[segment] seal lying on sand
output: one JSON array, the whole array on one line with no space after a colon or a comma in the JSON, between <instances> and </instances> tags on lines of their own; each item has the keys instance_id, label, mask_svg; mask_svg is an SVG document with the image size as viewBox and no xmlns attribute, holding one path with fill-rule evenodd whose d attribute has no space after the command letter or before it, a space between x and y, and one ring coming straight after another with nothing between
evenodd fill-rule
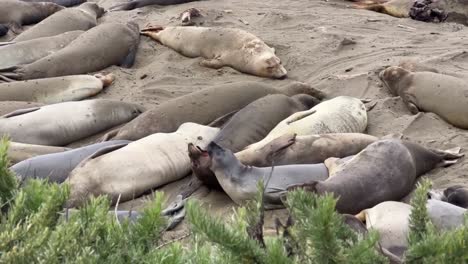
<instances>
[{"instance_id":1,"label":"seal lying on sand","mask_svg":"<svg viewBox=\"0 0 468 264\"><path fill-rule=\"evenodd\" d=\"M102 149L81 163L71 173L68 180L71 190L70 199L67 205L74 207L81 205L89 196L108 195L115 203L120 195L120 201L126 201L138 196L149 190L179 179L187 175L190 170L190 161L185 151L188 143L193 141L205 147L219 132L219 128L214 128L191 123L184 123L175 133L157 133L131 143L119 149L112 148Z\"/></svg>"},{"instance_id":2,"label":"seal lying on sand","mask_svg":"<svg viewBox=\"0 0 468 264\"><path fill-rule=\"evenodd\" d=\"M449 151L429 150L417 144L396 139L384 139L373 143L352 158L344 165L343 169L337 172L327 180L322 182L317 182L300 186L291 186L291 189L296 188L301 188L321 194L327 192L332 193L338 198L336 209L341 213L356 214L363 210L374 206L385 201L395 201L400 200L411 192L414 186L416 179L423 174L437 167L446 166L453 164L463 155L456 153L459 151Z\"/></svg>"},{"instance_id":3,"label":"seal lying on sand","mask_svg":"<svg viewBox=\"0 0 468 264\"><path fill-rule=\"evenodd\" d=\"M7 69L13 67L17 67L26 64L32 63L57 51L64 48L66 46L85 31L72 31L50 37L39 38L27 41L23 41L4 46L0 46L0 57L2 58L0 61L0 69Z\"/></svg>"},{"instance_id":4,"label":"seal lying on sand","mask_svg":"<svg viewBox=\"0 0 468 264\"><path fill-rule=\"evenodd\" d=\"M275 54L275 50L267 45L257 37L252 34L240 29L230 28L218 28L183 26L185 27L152 27L143 29L142 34L150 37L178 52L185 56L193 58L198 57L204 57L200 64L206 67L217 69L225 66L229 66L241 72L263 77L276 78L285 78L287 74L286 69L281 65L281 61Z\"/></svg>"},{"instance_id":5,"label":"seal lying on sand","mask_svg":"<svg viewBox=\"0 0 468 264\"><path fill-rule=\"evenodd\" d=\"M358 2L354 7L360 9L364 9L373 11L390 15L399 18L405 18L409 17L410 10L413 6L414 0L391 0L386 2L380 1L363 1L361 4L360 1L355 1Z\"/></svg>"},{"instance_id":6,"label":"seal lying on sand","mask_svg":"<svg viewBox=\"0 0 468 264\"><path fill-rule=\"evenodd\" d=\"M298 184L304 184L316 181L322 181L328 179L328 171L324 164L293 165L277 166L273 168L269 167L262 168L243 165L234 155L230 150L221 147L212 141L207 148L210 157L212 161L210 169L213 171L222 187L232 200L238 204L242 204L248 200L254 199L258 191L257 184L262 179L265 186L265 200L266 206L283 206L280 197L287 186Z\"/></svg>"},{"instance_id":7,"label":"seal lying on sand","mask_svg":"<svg viewBox=\"0 0 468 264\"><path fill-rule=\"evenodd\" d=\"M339 96L321 103L309 110L295 113L282 121L274 128L270 132L264 139L247 147L246 149L257 149L262 148L267 145L270 141L286 134L309 135L316 134L339 133L363 133L367 126L367 114L365 105L359 99L346 96Z\"/></svg>"},{"instance_id":8,"label":"seal lying on sand","mask_svg":"<svg viewBox=\"0 0 468 264\"><path fill-rule=\"evenodd\" d=\"M468 189L465 188L459 185L457 185L449 187L442 191L435 191L433 190L428 193L428 196L432 199L444 201L463 208L467 208L468 210Z\"/></svg>"},{"instance_id":9,"label":"seal lying on sand","mask_svg":"<svg viewBox=\"0 0 468 264\"><path fill-rule=\"evenodd\" d=\"M150 5L156 5L163 6L180 4L197 1L201 1L199 0L132 0L127 3L121 4L114 6L109 9L111 11L128 10L132 10L138 8L139 8Z\"/></svg>"},{"instance_id":10,"label":"seal lying on sand","mask_svg":"<svg viewBox=\"0 0 468 264\"><path fill-rule=\"evenodd\" d=\"M0 116L2 116L18 110L29 108L40 107L45 105L40 103L34 102L14 101L0 101Z\"/></svg>"},{"instance_id":11,"label":"seal lying on sand","mask_svg":"<svg viewBox=\"0 0 468 264\"><path fill-rule=\"evenodd\" d=\"M38 102L46 104L50 104L71 101L78 101L95 95L101 92L103 88L111 84L115 78L112 74L104 76L99 74L94 76L90 75L76 75L61 77L49 78L26 81L21 81L6 83L0 83L0 101L17 101Z\"/></svg>"},{"instance_id":12,"label":"seal lying on sand","mask_svg":"<svg viewBox=\"0 0 468 264\"><path fill-rule=\"evenodd\" d=\"M87 2L87 0L22 0L20 1L27 2L49 2L54 3L61 6L68 7L69 7L81 4L85 2Z\"/></svg>"},{"instance_id":13,"label":"seal lying on sand","mask_svg":"<svg viewBox=\"0 0 468 264\"><path fill-rule=\"evenodd\" d=\"M140 107L134 104L117 101L97 99L74 102L67 102L33 108L19 110L6 115L0 119L0 135L10 135L11 140L17 142L53 146L61 146L69 144L73 142L129 121L137 116L142 112Z\"/></svg>"},{"instance_id":14,"label":"seal lying on sand","mask_svg":"<svg viewBox=\"0 0 468 264\"><path fill-rule=\"evenodd\" d=\"M29 3L20 1L12 0L2 0L0 3L0 24L4 24L8 25L9 29L13 32L17 34L22 31L22 26L37 23L51 15L65 8L53 3Z\"/></svg>"},{"instance_id":15,"label":"seal lying on sand","mask_svg":"<svg viewBox=\"0 0 468 264\"><path fill-rule=\"evenodd\" d=\"M118 139L137 140L154 133L163 132L174 132L182 124L186 122L192 122L204 125L207 125L217 118L241 109L253 101L269 94L280 94L293 95L301 93L308 94L320 99L324 99L324 94L308 85L302 83L294 82L283 87L276 88L259 82L237 82L215 86L172 99L146 112L138 118L119 129L111 132L104 136L104 140L112 139Z\"/></svg>"},{"instance_id":16,"label":"seal lying on sand","mask_svg":"<svg viewBox=\"0 0 468 264\"><path fill-rule=\"evenodd\" d=\"M433 112L438 115L451 124L464 129L468 129L468 83L462 79L447 75L430 72L411 72L396 66L388 68L381 72L379 76L384 83L394 95L399 95L407 106L411 113L415 114L421 111Z\"/></svg>"},{"instance_id":17,"label":"seal lying on sand","mask_svg":"<svg viewBox=\"0 0 468 264\"><path fill-rule=\"evenodd\" d=\"M24 160L32 158L37 156L49 154L53 153L57 153L66 151L71 150L70 148L58 147L38 145L29 144L13 142L9 142L9 146L7 155L9 160L10 160L11 164L15 164Z\"/></svg>"},{"instance_id":18,"label":"seal lying on sand","mask_svg":"<svg viewBox=\"0 0 468 264\"><path fill-rule=\"evenodd\" d=\"M122 145L123 144L127 145L131 141L118 140L120 141L111 141L94 144L87 146L67 151L39 156L28 159L18 163L9 168L18 176L21 182L32 178L46 179L52 182L61 183L65 181L72 170L83 160L100 149L110 146Z\"/></svg>"},{"instance_id":19,"label":"seal lying on sand","mask_svg":"<svg viewBox=\"0 0 468 264\"><path fill-rule=\"evenodd\" d=\"M0 37L4 36L8 33L9 29L10 28L6 25L2 24L0 24Z\"/></svg>"},{"instance_id":20,"label":"seal lying on sand","mask_svg":"<svg viewBox=\"0 0 468 264\"><path fill-rule=\"evenodd\" d=\"M79 36L64 48L52 54L34 62L23 66L4 70L0 77L7 81L16 80L24 80L82 74L99 71L113 65L119 65L123 67L132 67L139 42L138 25L132 22L127 24L113 23L105 23L89 30ZM88 44L93 42L93 46Z\"/></svg>"},{"instance_id":21,"label":"seal lying on sand","mask_svg":"<svg viewBox=\"0 0 468 264\"><path fill-rule=\"evenodd\" d=\"M43 37L47 37L56 35L71 31L80 30L85 31L97 25L97 18L101 17L104 13L104 9L99 7L96 3L84 3L78 7L65 9L56 13L27 30L15 38L15 41L24 41Z\"/></svg>"},{"instance_id":22,"label":"seal lying on sand","mask_svg":"<svg viewBox=\"0 0 468 264\"><path fill-rule=\"evenodd\" d=\"M319 135L297 136L294 134L287 134L272 141L262 148L258 149L248 149L234 154L242 164L260 167L267 167L273 165L308 164L324 163L324 161L331 157L344 158L356 154L372 143L378 140L376 137L357 133L343 133L339 134L329 134ZM189 144L188 148L189 156L191 160L192 170L197 178L201 180L207 186L213 188L218 188L219 184L214 174L210 169L211 163L208 153L199 147Z\"/></svg>"}]
</instances>

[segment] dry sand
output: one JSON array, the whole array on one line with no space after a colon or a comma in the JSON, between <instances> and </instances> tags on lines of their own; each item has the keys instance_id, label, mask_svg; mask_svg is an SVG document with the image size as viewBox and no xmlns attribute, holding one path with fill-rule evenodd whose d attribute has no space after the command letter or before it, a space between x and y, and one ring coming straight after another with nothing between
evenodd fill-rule
<instances>
[{"instance_id":1,"label":"dry sand","mask_svg":"<svg viewBox=\"0 0 468 264\"><path fill-rule=\"evenodd\" d=\"M258 1L236 0L211 0L166 7L150 6L130 11L111 12L105 15L100 21L136 21L142 28L149 23L156 25L179 25L179 13L192 7L200 8L205 15L203 26L235 27L244 29L258 36L275 49L289 73L287 80L272 80L246 75L229 68L214 70L199 66L200 59L186 58L146 37L142 37L134 67L130 69L112 67L103 71L116 74L116 82L95 98L115 99L138 103L146 107L152 107L170 99L216 84L250 80L282 84L295 80L309 83L322 90L333 95L347 95L375 100L378 104L369 113L368 134L382 136L392 133L402 133L406 138L429 147L446 149L458 146L466 151L468 147L468 131L455 128L431 113L410 114L399 97L393 97L380 82L377 73L386 66L395 65L404 60L413 60L433 67L442 72L468 76L467 27L452 23L435 24L395 18L384 14L350 8L353 3L339 0L330 1L310 0L268 0ZM437 188L458 184L468 187L468 161L464 157L460 162L448 168L437 169L427 174ZM221 215L232 210L233 204L226 195L201 188L195 196L211 205L213 214ZM162 188L170 198L176 195L187 178ZM118 208L137 209L143 205L145 197L122 205ZM268 213L267 228L272 228L272 214L284 214L283 210ZM97 2L106 8L122 1L102 0ZM77 146L97 140L97 136L72 145Z\"/></svg>"}]
</instances>

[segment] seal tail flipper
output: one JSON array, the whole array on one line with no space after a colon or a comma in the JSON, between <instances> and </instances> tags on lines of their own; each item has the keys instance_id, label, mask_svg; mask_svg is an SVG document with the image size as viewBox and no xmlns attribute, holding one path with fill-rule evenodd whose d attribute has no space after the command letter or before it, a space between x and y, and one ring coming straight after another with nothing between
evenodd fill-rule
<instances>
[{"instance_id":1,"label":"seal tail flipper","mask_svg":"<svg viewBox=\"0 0 468 264\"><path fill-rule=\"evenodd\" d=\"M289 124L296 122L309 116L317 112L316 111L315 109L311 109L306 111L294 114L286 119L285 121L287 125L291 125Z\"/></svg>"},{"instance_id":2,"label":"seal tail flipper","mask_svg":"<svg viewBox=\"0 0 468 264\"><path fill-rule=\"evenodd\" d=\"M23 79L23 75L20 71L21 68L17 66L13 66L11 67L0 69L0 81L9 82L11 82L21 80Z\"/></svg>"},{"instance_id":3,"label":"seal tail flipper","mask_svg":"<svg viewBox=\"0 0 468 264\"><path fill-rule=\"evenodd\" d=\"M208 126L213 127L221 127L229 121L239 110L235 110L233 111L228 113L220 117L219 117L210 123L209 122Z\"/></svg>"},{"instance_id":4,"label":"seal tail flipper","mask_svg":"<svg viewBox=\"0 0 468 264\"><path fill-rule=\"evenodd\" d=\"M136 1L129 1L131 2L119 4L111 7L107 10L111 12L114 11L125 11L132 10L136 8L138 8L137 3Z\"/></svg>"},{"instance_id":5,"label":"seal tail flipper","mask_svg":"<svg viewBox=\"0 0 468 264\"><path fill-rule=\"evenodd\" d=\"M115 129L107 133L101 138L101 142L110 141L110 140L115 138L118 134L120 130L120 128L116 128L118 129Z\"/></svg>"},{"instance_id":6,"label":"seal tail flipper","mask_svg":"<svg viewBox=\"0 0 468 264\"><path fill-rule=\"evenodd\" d=\"M441 150L433 150L436 154L441 155L442 159L441 164L440 162L439 167L444 167L449 166L458 162L459 159L464 156L464 153L460 153L461 149L460 147L457 147L443 151Z\"/></svg>"},{"instance_id":7,"label":"seal tail flipper","mask_svg":"<svg viewBox=\"0 0 468 264\"><path fill-rule=\"evenodd\" d=\"M154 39L159 42L159 32L165 29L164 27L160 26L151 26L151 25L141 30L140 33L142 35L144 35Z\"/></svg>"}]
</instances>

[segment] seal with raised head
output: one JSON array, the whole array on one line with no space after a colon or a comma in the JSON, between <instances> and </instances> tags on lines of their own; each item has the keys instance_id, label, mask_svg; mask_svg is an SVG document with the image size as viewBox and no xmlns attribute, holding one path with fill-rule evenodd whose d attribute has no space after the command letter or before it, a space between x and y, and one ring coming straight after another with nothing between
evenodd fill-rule
<instances>
[{"instance_id":1,"label":"seal with raised head","mask_svg":"<svg viewBox=\"0 0 468 264\"><path fill-rule=\"evenodd\" d=\"M97 24L97 19L104 14L104 9L98 6L97 4L89 2L73 8L68 8L56 13L25 31L14 39L16 41L22 41L61 34L66 32L79 30L86 31L96 26ZM93 43L99 43L96 39Z\"/></svg>"},{"instance_id":2,"label":"seal with raised head","mask_svg":"<svg viewBox=\"0 0 468 264\"><path fill-rule=\"evenodd\" d=\"M446 151L427 149L415 143L396 139L384 139L371 144L344 164L343 168L325 181L302 185L292 186L288 189L301 188L321 194L328 192L333 194L338 200L335 208L341 213L355 214L365 209L370 208L384 201L396 201L400 200L411 192L418 177L437 167L447 166L455 163L463 155L458 153L459 149Z\"/></svg>"},{"instance_id":3,"label":"seal with raised head","mask_svg":"<svg viewBox=\"0 0 468 264\"><path fill-rule=\"evenodd\" d=\"M199 63L203 66L216 69L229 66L241 72L263 77L282 79L286 77L287 73L280 60L275 54L275 50L267 45L260 39L252 34L243 30L234 28L217 28L203 27L184 26L180 27L150 27L142 30L142 34L150 37L184 55L191 58L200 57L205 58Z\"/></svg>"},{"instance_id":4,"label":"seal with raised head","mask_svg":"<svg viewBox=\"0 0 468 264\"><path fill-rule=\"evenodd\" d=\"M70 101L78 101L95 95L101 92L104 88L112 83L115 78L112 74L104 75L97 74L95 75L76 75L41 79L26 81L21 81L5 83L0 83L0 101L18 101L37 102L47 104L51 104Z\"/></svg>"},{"instance_id":5,"label":"seal with raised head","mask_svg":"<svg viewBox=\"0 0 468 264\"><path fill-rule=\"evenodd\" d=\"M0 78L7 81L16 80L24 80L82 74L99 71L113 65L119 65L123 67L131 67L134 62L139 42L138 25L132 22L126 24L114 23L104 23L85 32L79 36L64 48L52 54L27 65L3 70L0 73Z\"/></svg>"},{"instance_id":6,"label":"seal with raised head","mask_svg":"<svg viewBox=\"0 0 468 264\"><path fill-rule=\"evenodd\" d=\"M85 2L87 2L87 0L22 0L20 1L27 2L49 2L54 3L58 5L66 7L70 7L81 4Z\"/></svg>"},{"instance_id":7,"label":"seal with raised head","mask_svg":"<svg viewBox=\"0 0 468 264\"><path fill-rule=\"evenodd\" d=\"M2 0L0 3L0 24L6 24L13 33L19 34L22 30L22 26L37 23L48 17L53 14L65 8L53 3L29 3L20 1L12 0Z\"/></svg>"},{"instance_id":8,"label":"seal with raised head","mask_svg":"<svg viewBox=\"0 0 468 264\"><path fill-rule=\"evenodd\" d=\"M37 156L49 154L53 153L57 153L66 151L71 150L71 148L59 147L39 145L29 144L14 142L9 142L9 146L7 155L9 160L11 164L15 164L20 162Z\"/></svg>"},{"instance_id":9,"label":"seal with raised head","mask_svg":"<svg viewBox=\"0 0 468 264\"><path fill-rule=\"evenodd\" d=\"M282 206L281 196L288 186L296 184L305 184L317 181L322 181L328 179L328 171L326 167L323 163L317 164L288 165L262 168L243 165L230 150L221 147L212 141L208 146L207 150L212 161L210 167L226 194L237 204L242 204L247 201L254 199L258 191L257 184L261 179L265 187L265 205L270 208Z\"/></svg>"},{"instance_id":10,"label":"seal with raised head","mask_svg":"<svg viewBox=\"0 0 468 264\"><path fill-rule=\"evenodd\" d=\"M10 167L10 168L18 177L19 181L24 181L28 179L46 179L50 182L62 183L66 180L70 172L83 160L100 149L110 146L115 146L124 144L127 145L131 141L119 140L115 141L102 142L63 152L48 154L34 157L20 162Z\"/></svg>"},{"instance_id":11,"label":"seal with raised head","mask_svg":"<svg viewBox=\"0 0 468 264\"><path fill-rule=\"evenodd\" d=\"M143 6L153 5L164 6L181 4L191 2L198 1L202 1L200 0L131 0L131 1L111 7L109 10L111 11L128 10L132 10L138 8L145 7Z\"/></svg>"},{"instance_id":12,"label":"seal with raised head","mask_svg":"<svg viewBox=\"0 0 468 264\"><path fill-rule=\"evenodd\" d=\"M154 133L163 132L173 132L182 124L186 122L191 122L206 125L220 117L241 109L250 103L264 96L271 94L280 94L293 95L302 93L311 95L319 99L323 99L326 96L321 92L304 83L294 82L282 87L275 88L269 85L258 82L237 82L214 86L179 97L175 98L147 111L138 118L127 124L118 130L112 131L104 136L104 140L112 139L121 139L136 140Z\"/></svg>"},{"instance_id":13,"label":"seal with raised head","mask_svg":"<svg viewBox=\"0 0 468 264\"><path fill-rule=\"evenodd\" d=\"M367 126L367 113L365 105L357 98L345 96L340 96L323 102L308 110L295 113L282 121L274 128L270 132L264 139L245 148L254 150L265 147L271 141L286 134L306 135L336 133L360 133L364 132Z\"/></svg>"},{"instance_id":14,"label":"seal with raised head","mask_svg":"<svg viewBox=\"0 0 468 264\"><path fill-rule=\"evenodd\" d=\"M85 31L72 31L50 37L39 38L31 40L18 42L3 46L0 46L0 57L2 58L0 61L0 69L7 69L13 67L17 67L26 64L32 63L57 51L64 48L66 46Z\"/></svg>"},{"instance_id":15,"label":"seal with raised head","mask_svg":"<svg viewBox=\"0 0 468 264\"><path fill-rule=\"evenodd\" d=\"M219 131L219 128L215 128L192 123L185 123L174 133L156 133L118 149L110 147L102 149L91 156L78 165L71 173L68 180L71 192L68 206L75 207L80 205L91 196L108 195L115 204L119 196L121 202L137 197L147 191L187 176L190 171L190 161L186 153L186 147L189 142L195 142L206 147Z\"/></svg>"},{"instance_id":16,"label":"seal with raised head","mask_svg":"<svg viewBox=\"0 0 468 264\"><path fill-rule=\"evenodd\" d=\"M430 72L411 72L397 66L393 66L388 68L381 72L379 76L383 82L394 95L400 96L412 114L416 114L420 111L432 112L438 115L449 123L459 128L468 129L468 95L468 82L462 79L448 75Z\"/></svg>"},{"instance_id":17,"label":"seal with raised head","mask_svg":"<svg viewBox=\"0 0 468 264\"><path fill-rule=\"evenodd\" d=\"M272 141L262 148L258 149L249 149L238 152L235 155L242 164L260 167L265 167L275 165L308 164L323 163L330 157L344 158L356 154L372 143L379 139L369 135L357 133L341 133L339 134L329 134L319 135L297 136L294 134L288 134L280 137ZM197 178L201 180L207 186L213 188L219 188L219 184L214 174L210 169L211 161L207 152L192 144L189 144L188 149L192 164L192 170Z\"/></svg>"},{"instance_id":18,"label":"seal with raised head","mask_svg":"<svg viewBox=\"0 0 468 264\"><path fill-rule=\"evenodd\" d=\"M0 118L0 135L9 135L12 141L25 143L54 146L63 146L78 140L95 134L129 121L139 115L142 111L141 107L134 104L117 101L99 99L74 102L68 102L49 105L41 107L17 110Z\"/></svg>"}]
</instances>

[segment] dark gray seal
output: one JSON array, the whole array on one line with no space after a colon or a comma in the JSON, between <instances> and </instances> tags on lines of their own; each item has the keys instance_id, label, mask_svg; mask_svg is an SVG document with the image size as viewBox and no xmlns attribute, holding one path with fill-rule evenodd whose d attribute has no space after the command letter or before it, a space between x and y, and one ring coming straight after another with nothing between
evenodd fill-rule
<instances>
[{"instance_id":1,"label":"dark gray seal","mask_svg":"<svg viewBox=\"0 0 468 264\"><path fill-rule=\"evenodd\" d=\"M454 163L462 156L454 151L443 151L427 149L417 144L396 139L385 139L376 142L370 145L358 154L345 163L342 170L340 170L327 180L322 182L318 181L310 184L292 186L288 189L301 188L321 194L328 192L333 194L338 198L336 209L341 213L356 214L365 209L370 208L384 201L398 201L410 193L414 186L416 179L421 175L437 167L446 166Z\"/></svg>"},{"instance_id":2,"label":"dark gray seal","mask_svg":"<svg viewBox=\"0 0 468 264\"><path fill-rule=\"evenodd\" d=\"M0 74L0 78L6 81L35 79L62 76L82 74L99 71L113 65L119 65L123 67L131 67L134 62L139 40L138 25L134 23L127 23L126 25L118 23L104 23L83 33L74 40L66 47L52 54L27 65L10 69L6 69Z\"/></svg>"},{"instance_id":3,"label":"dark gray seal","mask_svg":"<svg viewBox=\"0 0 468 264\"><path fill-rule=\"evenodd\" d=\"M18 163L10 167L10 170L16 173L21 182L31 178L46 179L52 182L61 183L65 181L72 170L83 160L100 149L109 146L113 146L123 144L127 144L131 141L120 140L116 141L111 141L94 144L87 146L63 152L43 155L31 158Z\"/></svg>"},{"instance_id":4,"label":"dark gray seal","mask_svg":"<svg viewBox=\"0 0 468 264\"><path fill-rule=\"evenodd\" d=\"M452 186L444 190L444 192L443 192L447 202L455 205L460 207L468 209L468 189L458 185L454 186Z\"/></svg>"},{"instance_id":5,"label":"dark gray seal","mask_svg":"<svg viewBox=\"0 0 468 264\"><path fill-rule=\"evenodd\" d=\"M37 23L48 17L53 14L65 8L53 3L29 3L20 1L8 0L2 0L0 3L0 24L6 24L13 33L19 34L22 30L22 26Z\"/></svg>"},{"instance_id":6,"label":"dark gray seal","mask_svg":"<svg viewBox=\"0 0 468 264\"><path fill-rule=\"evenodd\" d=\"M65 47L85 31L72 31L50 37L39 38L10 44L11 45L0 46L0 65L0 69L7 69L13 67L17 67L26 64L32 63L57 51Z\"/></svg>"},{"instance_id":7,"label":"dark gray seal","mask_svg":"<svg viewBox=\"0 0 468 264\"><path fill-rule=\"evenodd\" d=\"M0 25L0 37L5 36L9 31L9 27L7 25L1 24Z\"/></svg>"},{"instance_id":8,"label":"dark gray seal","mask_svg":"<svg viewBox=\"0 0 468 264\"><path fill-rule=\"evenodd\" d=\"M14 39L16 41L23 41L43 37L47 37L56 35L71 31L80 30L85 31L96 26L97 24L97 19L104 14L104 9L93 3L86 3L74 8L68 8L56 13L25 31Z\"/></svg>"},{"instance_id":9,"label":"dark gray seal","mask_svg":"<svg viewBox=\"0 0 468 264\"><path fill-rule=\"evenodd\" d=\"M66 7L70 7L81 4L85 2L87 2L87 0L22 0L20 1L27 2L49 2L54 3L58 5Z\"/></svg>"},{"instance_id":10,"label":"dark gray seal","mask_svg":"<svg viewBox=\"0 0 468 264\"><path fill-rule=\"evenodd\" d=\"M239 162L231 151L223 148L213 142L208 145L207 150L212 161L210 169L215 173L216 177L224 190L235 203L242 204L248 200L254 199L258 191L257 186L258 181L262 180L265 185L265 203L269 208L282 207L281 196L287 186L298 184L306 184L318 181L322 181L328 179L328 170L324 164L294 165L277 166L273 168L269 167L262 168L256 167L246 166Z\"/></svg>"},{"instance_id":11,"label":"dark gray seal","mask_svg":"<svg viewBox=\"0 0 468 264\"><path fill-rule=\"evenodd\" d=\"M156 5L163 6L180 4L197 1L202 1L200 0L132 0L127 3L121 4L114 6L109 9L111 11L128 10L132 10L138 8L139 8L150 5Z\"/></svg>"},{"instance_id":12,"label":"dark gray seal","mask_svg":"<svg viewBox=\"0 0 468 264\"><path fill-rule=\"evenodd\" d=\"M192 122L204 125L208 124L217 118L241 109L250 103L264 96L271 94L280 94L293 95L302 93L311 95L321 100L326 96L321 92L304 83L294 82L284 86L276 88L270 85L258 82L238 82L214 86L173 99L151 109L146 112L138 118L127 124L118 130L112 131L104 136L104 140L113 139L120 139L137 140L151 134L161 132L168 133L176 131L179 126L186 122Z\"/></svg>"}]
</instances>

